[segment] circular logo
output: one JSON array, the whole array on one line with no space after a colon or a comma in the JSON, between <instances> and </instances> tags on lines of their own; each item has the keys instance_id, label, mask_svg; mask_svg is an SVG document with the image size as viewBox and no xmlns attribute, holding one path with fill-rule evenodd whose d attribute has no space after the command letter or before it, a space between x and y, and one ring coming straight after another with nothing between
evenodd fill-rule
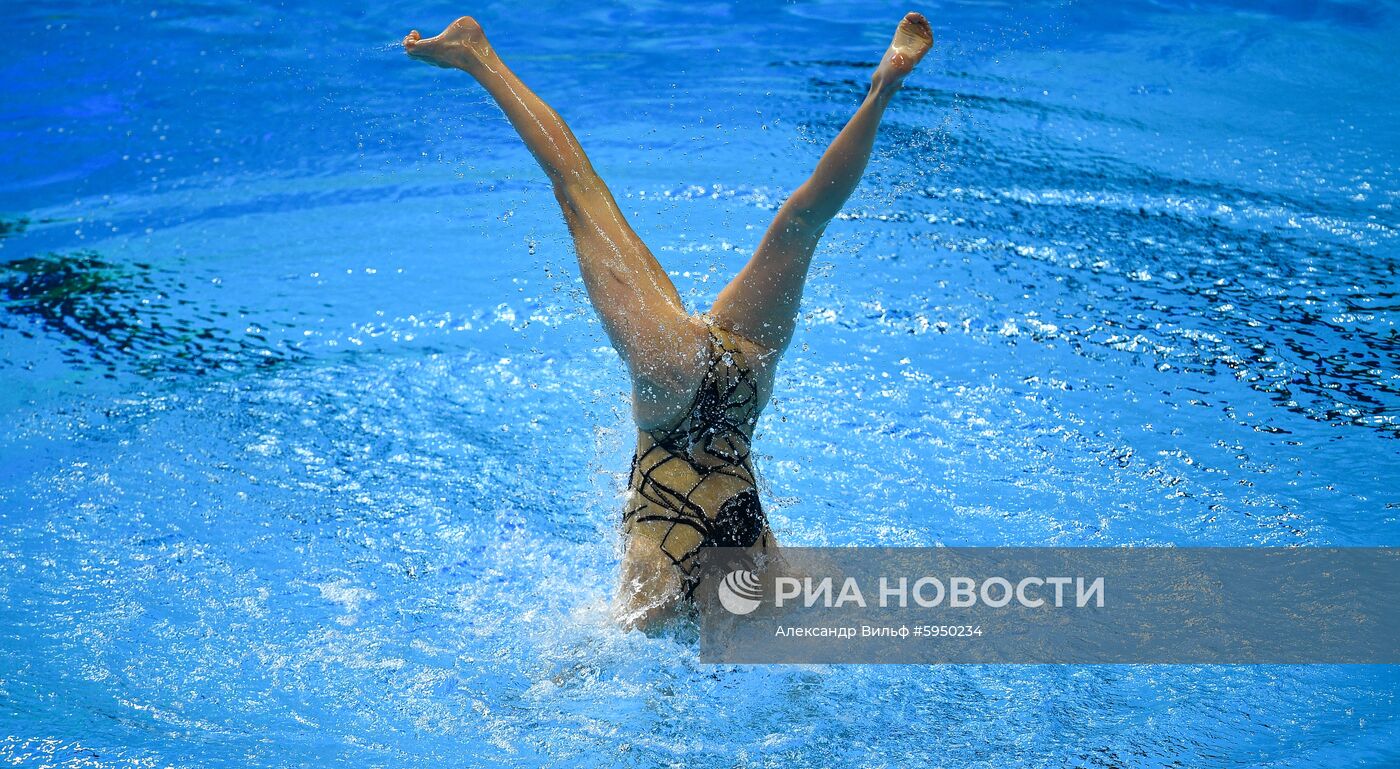
<instances>
[{"instance_id":1,"label":"circular logo","mask_svg":"<svg viewBox=\"0 0 1400 769\"><path fill-rule=\"evenodd\" d=\"M762 589L758 576L751 571L743 570L734 570L724 577L717 590L721 605L729 612L736 615L746 615L756 610L761 603Z\"/></svg>"}]
</instances>

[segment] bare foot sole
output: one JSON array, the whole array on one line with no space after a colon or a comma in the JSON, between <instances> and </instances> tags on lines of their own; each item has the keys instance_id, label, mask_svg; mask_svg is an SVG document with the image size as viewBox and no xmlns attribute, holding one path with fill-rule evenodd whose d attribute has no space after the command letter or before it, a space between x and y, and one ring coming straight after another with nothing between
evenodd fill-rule
<instances>
[{"instance_id":1,"label":"bare foot sole","mask_svg":"<svg viewBox=\"0 0 1400 769\"><path fill-rule=\"evenodd\" d=\"M891 44L878 66L872 79L875 85L890 88L898 88L905 78L932 47L934 40L930 25L923 15L916 12L910 12L902 19L897 28Z\"/></svg>"},{"instance_id":2,"label":"bare foot sole","mask_svg":"<svg viewBox=\"0 0 1400 769\"><path fill-rule=\"evenodd\" d=\"M456 20L440 34L431 38L422 38L417 30L411 31L403 40L405 51L411 57L442 67L469 70L485 60L494 53L480 25L473 18L464 16Z\"/></svg>"}]
</instances>

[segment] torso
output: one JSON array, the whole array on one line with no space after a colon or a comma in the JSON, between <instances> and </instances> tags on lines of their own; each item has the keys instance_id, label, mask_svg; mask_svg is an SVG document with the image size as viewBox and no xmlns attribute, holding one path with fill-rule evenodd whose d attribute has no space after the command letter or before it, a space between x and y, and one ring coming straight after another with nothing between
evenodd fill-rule
<instances>
[{"instance_id":1,"label":"torso","mask_svg":"<svg viewBox=\"0 0 1400 769\"><path fill-rule=\"evenodd\" d=\"M639 432L622 520L629 554L656 552L664 562L656 567L674 569L676 578L663 581L687 596L695 590L695 563L702 547L771 548L772 538L759 499L750 446L757 419L766 399L766 372L759 370L744 349L752 344L708 322L707 366L689 409L670 426Z\"/></svg>"}]
</instances>

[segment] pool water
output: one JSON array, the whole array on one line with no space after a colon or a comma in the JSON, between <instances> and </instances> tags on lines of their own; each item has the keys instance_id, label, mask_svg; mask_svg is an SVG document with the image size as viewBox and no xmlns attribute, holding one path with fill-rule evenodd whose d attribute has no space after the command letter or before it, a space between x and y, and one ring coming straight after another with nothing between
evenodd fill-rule
<instances>
[{"instance_id":1,"label":"pool water","mask_svg":"<svg viewBox=\"0 0 1400 769\"><path fill-rule=\"evenodd\" d=\"M468 77L406 61L396 42L411 26L429 32L470 11L521 76L564 115L690 304L703 308L747 258L771 216L851 112L904 4L819 0L777 3L436 3L349 9L333 3L7 4L0 77L0 760L19 766L1339 767L1400 765L1400 675L1394 667L976 666L735 667L702 665L689 638L621 632L609 621L621 487L632 440L623 370L588 306L548 184L500 114ZM819 251L795 341L756 440L766 502L781 541L804 545L1395 545L1400 542L1400 278L1399 8L1363 2L1132 2L928 3L939 46L891 107L868 177Z\"/></svg>"}]
</instances>

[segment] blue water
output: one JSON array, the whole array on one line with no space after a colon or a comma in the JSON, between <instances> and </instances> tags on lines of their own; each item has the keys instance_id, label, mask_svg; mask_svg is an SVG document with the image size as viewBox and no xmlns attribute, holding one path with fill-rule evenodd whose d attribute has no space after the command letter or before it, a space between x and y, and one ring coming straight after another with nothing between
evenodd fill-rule
<instances>
[{"instance_id":1,"label":"blue water","mask_svg":"<svg viewBox=\"0 0 1400 769\"><path fill-rule=\"evenodd\" d=\"M710 667L684 638L621 633L606 615L616 573L618 496L632 438L623 370L590 311L547 183L496 109L467 77L406 61L396 40L471 11L513 67L564 115L689 302L703 308L746 258L773 212L849 114L904 5L876 2L417 4L215 3L7 3L0 38L0 564L0 760L22 766L1340 767L1400 765L1400 674L1392 667ZM869 175L818 255L796 340L758 434L759 471L779 538L800 545L1400 545L1400 229L1400 7L1366 2L1160 2L926 3L940 43L891 108Z\"/></svg>"}]
</instances>

